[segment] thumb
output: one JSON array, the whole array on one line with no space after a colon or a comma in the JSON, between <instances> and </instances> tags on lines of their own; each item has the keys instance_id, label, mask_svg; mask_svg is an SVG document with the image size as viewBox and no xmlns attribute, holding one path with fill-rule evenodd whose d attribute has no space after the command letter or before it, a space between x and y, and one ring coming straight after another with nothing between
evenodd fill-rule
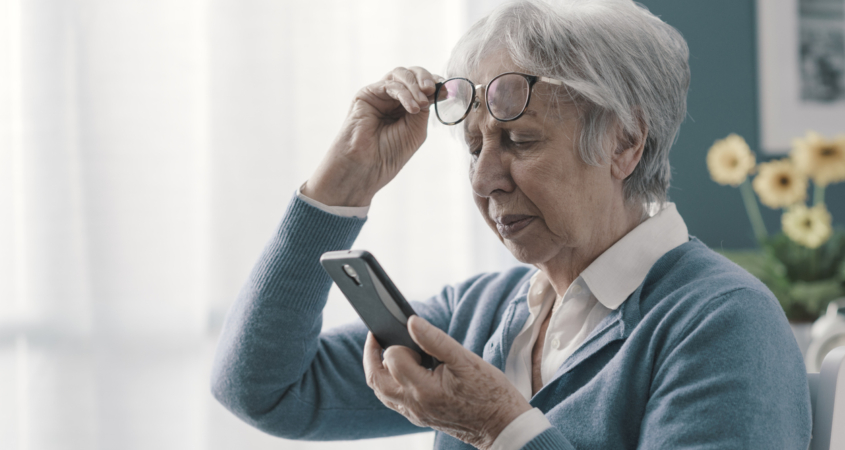
<instances>
[{"instance_id":1,"label":"thumb","mask_svg":"<svg viewBox=\"0 0 845 450\"><path fill-rule=\"evenodd\" d=\"M466 359L465 354L468 350L446 333L430 324L428 321L416 315L412 315L408 321L408 326L412 339L427 353L444 363L453 365Z\"/></svg>"}]
</instances>

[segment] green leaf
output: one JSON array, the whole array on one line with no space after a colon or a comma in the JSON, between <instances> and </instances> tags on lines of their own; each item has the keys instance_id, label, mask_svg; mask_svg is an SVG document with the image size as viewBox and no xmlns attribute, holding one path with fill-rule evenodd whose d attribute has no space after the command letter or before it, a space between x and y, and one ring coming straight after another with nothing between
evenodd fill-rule
<instances>
[{"instance_id":1,"label":"green leaf","mask_svg":"<svg viewBox=\"0 0 845 450\"><path fill-rule=\"evenodd\" d=\"M839 269L824 279L807 281L792 278L798 269L806 271L799 274L811 278L818 276L807 273L810 269L794 268L791 273L788 267L772 248L762 250L720 251L720 253L762 281L778 299L788 318L795 321L813 321L824 312L829 301L845 295L845 266L840 259L835 266ZM796 248L782 242L778 242L783 252L792 252L792 257L799 258L812 256L812 250L804 248Z\"/></svg>"},{"instance_id":2,"label":"green leaf","mask_svg":"<svg viewBox=\"0 0 845 450\"><path fill-rule=\"evenodd\" d=\"M796 281L817 281L829 279L838 275L843 269L843 260L845 260L845 230L837 229L826 243L816 249L810 249L794 242L782 233L772 237L763 244L765 250L777 259L784 265L789 279Z\"/></svg>"},{"instance_id":3,"label":"green leaf","mask_svg":"<svg viewBox=\"0 0 845 450\"><path fill-rule=\"evenodd\" d=\"M817 315L822 313L826 310L827 306L830 301L845 295L845 287L840 279L835 278L825 280L810 282L797 281L793 283L790 290L790 295L794 301L802 303L808 311Z\"/></svg>"}]
</instances>

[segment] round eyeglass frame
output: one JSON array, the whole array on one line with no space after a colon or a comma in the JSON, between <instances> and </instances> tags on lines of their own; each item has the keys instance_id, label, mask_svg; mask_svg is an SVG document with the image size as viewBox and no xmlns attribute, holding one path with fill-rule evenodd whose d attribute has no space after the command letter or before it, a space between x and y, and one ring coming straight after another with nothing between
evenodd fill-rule
<instances>
[{"instance_id":1,"label":"round eyeglass frame","mask_svg":"<svg viewBox=\"0 0 845 450\"><path fill-rule=\"evenodd\" d=\"M473 106L478 104L477 93L478 89L484 88L485 104L490 115L499 122L509 122L519 119L525 112L530 101L534 85L540 81L549 83L558 86L563 85L563 81L545 77L532 75L516 72L506 72L498 75L492 79L485 85L482 84L476 85L469 79L461 77L454 77L435 84L434 103L436 115L439 121L445 125L455 125L463 121L468 115ZM528 94L525 102L519 114L512 118L506 119L497 118L490 107L489 100L486 87L501 77L506 75L519 75L526 79L528 83ZM440 116L437 99L439 95L440 90L444 84L453 80L463 80L468 82L472 88L472 99L467 106L466 110L460 118L452 122L446 122Z\"/></svg>"}]
</instances>

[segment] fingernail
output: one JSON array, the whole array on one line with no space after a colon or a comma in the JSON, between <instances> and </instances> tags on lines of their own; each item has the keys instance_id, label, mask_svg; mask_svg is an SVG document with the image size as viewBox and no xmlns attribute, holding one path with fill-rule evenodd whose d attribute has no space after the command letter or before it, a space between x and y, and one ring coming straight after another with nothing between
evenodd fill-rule
<instances>
[{"instance_id":1,"label":"fingernail","mask_svg":"<svg viewBox=\"0 0 845 450\"><path fill-rule=\"evenodd\" d=\"M432 80L428 79L427 79L423 81L423 83L424 87L431 88L432 88L436 85L435 84Z\"/></svg>"}]
</instances>

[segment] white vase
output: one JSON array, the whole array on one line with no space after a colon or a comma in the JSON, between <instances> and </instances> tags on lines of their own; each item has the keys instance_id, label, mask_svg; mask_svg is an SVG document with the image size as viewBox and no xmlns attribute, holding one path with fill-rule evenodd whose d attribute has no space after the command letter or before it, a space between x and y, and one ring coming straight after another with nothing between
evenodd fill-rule
<instances>
[{"instance_id":1,"label":"white vase","mask_svg":"<svg viewBox=\"0 0 845 450\"><path fill-rule=\"evenodd\" d=\"M790 326L792 330L802 354L806 358L806 354L811 341L811 333L813 322L790 322Z\"/></svg>"}]
</instances>

